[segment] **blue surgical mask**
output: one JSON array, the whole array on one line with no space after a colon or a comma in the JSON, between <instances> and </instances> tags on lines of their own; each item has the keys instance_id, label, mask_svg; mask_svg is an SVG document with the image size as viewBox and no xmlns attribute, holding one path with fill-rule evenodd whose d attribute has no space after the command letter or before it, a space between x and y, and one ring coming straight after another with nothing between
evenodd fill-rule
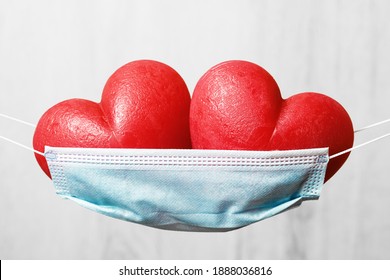
<instances>
[{"instance_id":1,"label":"blue surgical mask","mask_svg":"<svg viewBox=\"0 0 390 280\"><path fill-rule=\"evenodd\" d=\"M330 159L390 135L389 133L373 140L329 157L327 148L284 151L237 151L215 150L133 149L62 148L46 147L45 152L33 151L45 156L49 166L53 182L57 193L64 198L74 201L84 207L111 217L162 229L189 231L226 231L240 228L298 206L304 201L319 198L324 179L327 164ZM0 135L1 138L31 150L32 149ZM389 121L387 120L358 130L358 132Z\"/></svg>"},{"instance_id":2,"label":"blue surgical mask","mask_svg":"<svg viewBox=\"0 0 390 280\"><path fill-rule=\"evenodd\" d=\"M328 149L265 152L253 151L183 150L141 149L106 149L60 148L46 147L45 154L56 190L60 196L74 201L87 208L112 217L153 227L176 230L201 231L224 231L239 228L269 217L299 205L305 200L319 198L328 160Z\"/></svg>"}]
</instances>

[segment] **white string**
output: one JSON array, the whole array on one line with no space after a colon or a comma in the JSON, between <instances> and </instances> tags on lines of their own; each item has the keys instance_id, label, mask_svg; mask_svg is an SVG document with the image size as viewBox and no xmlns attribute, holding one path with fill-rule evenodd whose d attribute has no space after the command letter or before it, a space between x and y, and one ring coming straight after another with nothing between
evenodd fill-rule
<instances>
[{"instance_id":1,"label":"white string","mask_svg":"<svg viewBox=\"0 0 390 280\"><path fill-rule=\"evenodd\" d=\"M44 153L41 152L34 149L30 147L17 142L6 137L0 135L0 139L2 139L9 142L19 146L26 149L34 152L43 156L44 156ZM0 113L0 117L6 118L23 124L30 126L34 128L36 127L36 125L19 119L15 118L5 114Z\"/></svg>"},{"instance_id":2,"label":"white string","mask_svg":"<svg viewBox=\"0 0 390 280\"><path fill-rule=\"evenodd\" d=\"M0 117L6 118L20 123L30 126L35 128L36 126L37 125L21 120L16 118L0 113Z\"/></svg>"},{"instance_id":3,"label":"white string","mask_svg":"<svg viewBox=\"0 0 390 280\"><path fill-rule=\"evenodd\" d=\"M346 150L340 152L329 157L329 159L331 159L340 156L344 154L352 151L356 149L360 148L369 144L377 141L386 137L390 136L390 132L386 134L381 136L366 142L353 147ZM381 121L364 127L354 130L354 133L357 133L386 123L390 122L390 119L386 119L386 120Z\"/></svg>"},{"instance_id":4,"label":"white string","mask_svg":"<svg viewBox=\"0 0 390 280\"><path fill-rule=\"evenodd\" d=\"M34 152L43 156L45 156L45 154L30 147L22 144L10 139L3 136L0 136L0 139L2 139L19 146L26 149Z\"/></svg>"},{"instance_id":5,"label":"white string","mask_svg":"<svg viewBox=\"0 0 390 280\"><path fill-rule=\"evenodd\" d=\"M386 137L390 136L390 132L386 134L381 136L361 144L340 152L336 154L330 156L329 159L332 159L367 145L382 139ZM2 139L19 146L26 149L34 152L43 156L45 154L32 148L5 137L0 135L0 139ZM354 133L357 133L377 126L390 122L390 118L385 120L381 121L355 130ZM35 128L37 126L33 124L13 117L0 113L0 117L2 117L21 123Z\"/></svg>"},{"instance_id":6,"label":"white string","mask_svg":"<svg viewBox=\"0 0 390 280\"><path fill-rule=\"evenodd\" d=\"M390 119L387 119L382 121L366 126L355 130L354 133L357 133L371 128L384 124L388 122L390 122Z\"/></svg>"},{"instance_id":7,"label":"white string","mask_svg":"<svg viewBox=\"0 0 390 280\"><path fill-rule=\"evenodd\" d=\"M366 142L359 145L355 146L351 148L338 153L331 156L328 158L331 159L337 157L354 150L367 145L371 143L375 142L386 137L390 136L390 133L388 133L386 134L381 136Z\"/></svg>"}]
</instances>

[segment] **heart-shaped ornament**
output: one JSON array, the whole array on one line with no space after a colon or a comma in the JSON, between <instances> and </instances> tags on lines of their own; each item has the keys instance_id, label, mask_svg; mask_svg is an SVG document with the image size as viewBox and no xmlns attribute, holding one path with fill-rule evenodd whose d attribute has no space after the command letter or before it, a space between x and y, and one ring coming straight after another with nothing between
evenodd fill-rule
<instances>
[{"instance_id":1,"label":"heart-shaped ornament","mask_svg":"<svg viewBox=\"0 0 390 280\"><path fill-rule=\"evenodd\" d=\"M73 99L64 101L52 107L42 116L37 125L33 140L34 149L43 152L45 146L60 147L111 148L191 148L189 125L190 94L185 83L181 77L174 69L160 62L149 60L139 60L127 64L118 69L108 80L103 91L101 102L97 103L82 99ZM50 176L46 160L43 156L36 154L37 161L45 173Z\"/></svg>"},{"instance_id":2,"label":"heart-shaped ornament","mask_svg":"<svg viewBox=\"0 0 390 280\"><path fill-rule=\"evenodd\" d=\"M310 92L301 93L284 100L281 96L279 88L272 76L265 70L259 66L250 62L236 60L224 62L215 66L205 73L197 83L192 97L190 113L190 125L192 145L195 149L252 150L287 150L329 147L329 154L332 155L352 147L354 135L352 122L346 110L337 102L326 95ZM347 159L348 153L341 156L331 159L328 165L325 181L334 175Z\"/></svg>"}]
</instances>

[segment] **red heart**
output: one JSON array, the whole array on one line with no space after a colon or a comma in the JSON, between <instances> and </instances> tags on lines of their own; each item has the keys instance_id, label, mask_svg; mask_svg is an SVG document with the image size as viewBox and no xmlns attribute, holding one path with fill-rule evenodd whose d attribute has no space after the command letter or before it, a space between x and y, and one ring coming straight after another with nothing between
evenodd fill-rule
<instances>
[{"instance_id":1,"label":"red heart","mask_svg":"<svg viewBox=\"0 0 390 280\"><path fill-rule=\"evenodd\" d=\"M317 93L308 92L295 95L287 99L282 99L278 85L269 73L258 65L244 61L228 61L212 67L198 82L192 97L190 113L190 125L192 145L196 149L283 150L329 147L329 154L331 155L350 148L353 144L354 133L351 120L347 112L339 103L327 96ZM333 176L346 160L349 154L331 159L328 165L326 176L326 180Z\"/></svg>"},{"instance_id":2,"label":"red heart","mask_svg":"<svg viewBox=\"0 0 390 280\"><path fill-rule=\"evenodd\" d=\"M177 72L170 67L162 63L148 60L141 60L129 63L118 69L108 80L103 91L101 102L97 103L81 99L73 99L64 101L52 107L43 115L38 123L34 136L33 145L36 150L43 152L44 146L65 147L116 148L191 148L191 143L189 129L189 119L190 97L186 84ZM46 161L43 156L36 154L37 161L48 176L50 175Z\"/></svg>"}]
</instances>

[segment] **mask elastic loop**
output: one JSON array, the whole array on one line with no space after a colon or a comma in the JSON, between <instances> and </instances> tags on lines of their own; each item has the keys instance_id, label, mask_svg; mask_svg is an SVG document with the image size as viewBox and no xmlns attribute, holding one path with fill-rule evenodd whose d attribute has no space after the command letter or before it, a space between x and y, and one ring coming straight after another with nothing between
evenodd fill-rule
<instances>
[{"instance_id":1,"label":"mask elastic loop","mask_svg":"<svg viewBox=\"0 0 390 280\"><path fill-rule=\"evenodd\" d=\"M19 119L13 117L0 113L0 117L6 118L20 123L30 126L34 128L36 128L36 125L33 124Z\"/></svg>"},{"instance_id":2,"label":"mask elastic loop","mask_svg":"<svg viewBox=\"0 0 390 280\"><path fill-rule=\"evenodd\" d=\"M30 151L34 152L43 156L45 156L45 154L32 148L17 142L11 139L4 137L0 135L0 139L2 139L9 142L21 147Z\"/></svg>"},{"instance_id":3,"label":"mask elastic loop","mask_svg":"<svg viewBox=\"0 0 390 280\"><path fill-rule=\"evenodd\" d=\"M386 123L390 122L390 119L387 119L382 121L366 126L355 130L354 133L356 133L372 128Z\"/></svg>"},{"instance_id":4,"label":"mask elastic loop","mask_svg":"<svg viewBox=\"0 0 390 280\"><path fill-rule=\"evenodd\" d=\"M386 134L381 136L366 142L343 151L330 156L329 155L329 159L333 159L334 158L342 155L346 153L350 152L354 150L362 147L377 141L386 137L390 136L390 133L388 133Z\"/></svg>"},{"instance_id":5,"label":"mask elastic loop","mask_svg":"<svg viewBox=\"0 0 390 280\"><path fill-rule=\"evenodd\" d=\"M371 140L358 145L348 149L335 154L330 156L329 159L331 159L342 155L372 143L387 137L390 136L390 133L388 133L381 136ZM382 121L369 125L355 130L354 133L358 133L372 128L378 126L382 125L386 123L390 122L390 119L387 119Z\"/></svg>"},{"instance_id":6,"label":"mask elastic loop","mask_svg":"<svg viewBox=\"0 0 390 280\"><path fill-rule=\"evenodd\" d=\"M0 135L0 139L2 139L16 145L21 147L30 151L32 151L43 156L45 155L45 154L30 147L17 142L13 140L6 137ZM33 124L16 118L0 113L0 117L6 118L11 120L14 121L18 122L22 124L27 125L34 128L37 126Z\"/></svg>"},{"instance_id":7,"label":"mask elastic loop","mask_svg":"<svg viewBox=\"0 0 390 280\"><path fill-rule=\"evenodd\" d=\"M334 158L342 155L372 143L384 138L390 136L390 132L386 134L366 142L353 147L335 154L330 156L329 159L333 159ZM45 154L32 148L17 142L13 140L0 135L0 139L2 139L26 149L34 152L43 156L45 156ZM362 132L362 131L370 129L374 127L382 125L386 123L390 122L390 119L387 119L382 121L360 128L355 130L354 133ZM35 128L37 126L36 125L13 117L0 113L0 117L3 117Z\"/></svg>"}]
</instances>

